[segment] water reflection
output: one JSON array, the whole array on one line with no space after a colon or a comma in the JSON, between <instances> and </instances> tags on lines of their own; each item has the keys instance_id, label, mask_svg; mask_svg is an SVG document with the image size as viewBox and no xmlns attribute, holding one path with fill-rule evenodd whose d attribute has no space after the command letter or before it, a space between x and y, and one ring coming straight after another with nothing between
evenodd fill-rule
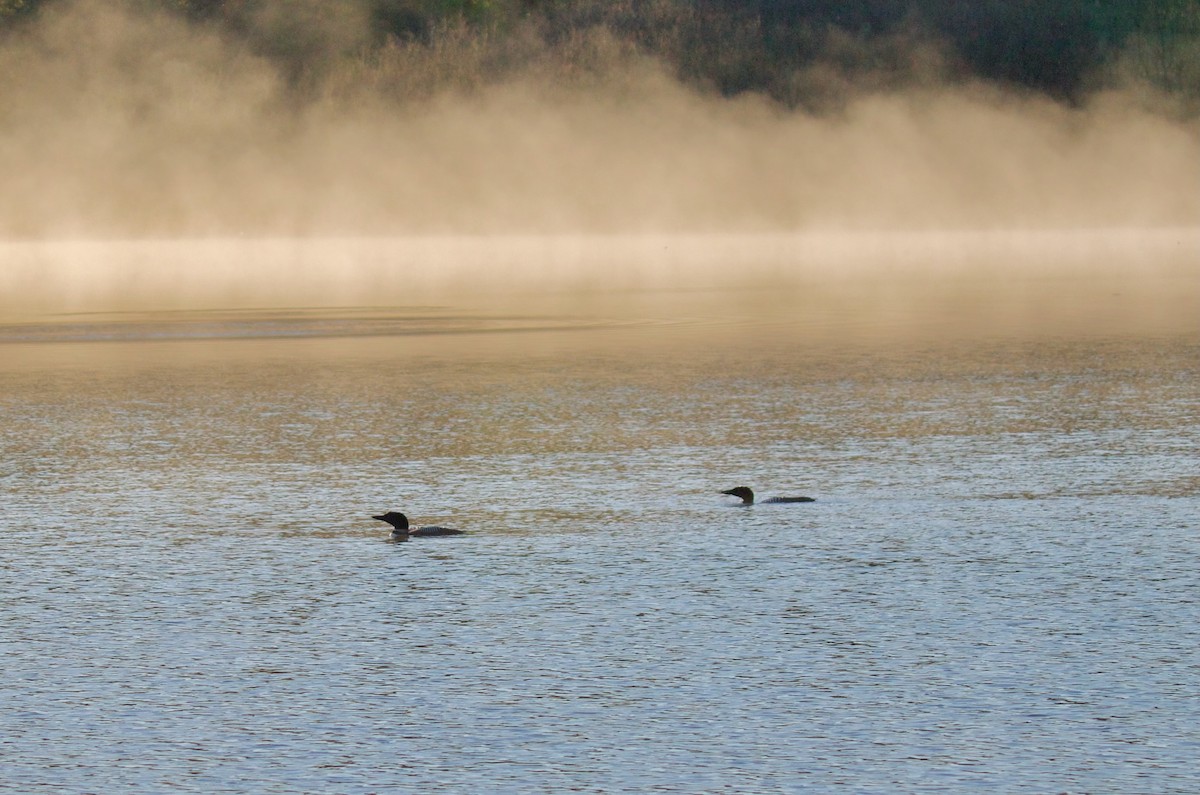
<instances>
[{"instance_id":1,"label":"water reflection","mask_svg":"<svg viewBox=\"0 0 1200 795\"><path fill-rule=\"evenodd\" d=\"M711 296L685 296L657 314L615 304L603 312L484 316L450 310L290 317L298 333L176 339L174 319L154 318L140 340L3 342L4 512L0 520L0 634L5 645L6 783L14 791L418 790L565 791L781 792L848 787L856 791L1194 789L1198 715L1190 694L1197 657L1196 415L1200 338L1180 328L1102 333L947 335L945 318L841 335L835 319L774 311L716 314ZM471 530L471 536L393 544L370 515L388 507ZM718 489L745 481L762 493L813 493L813 505L728 507Z\"/></svg>"}]
</instances>

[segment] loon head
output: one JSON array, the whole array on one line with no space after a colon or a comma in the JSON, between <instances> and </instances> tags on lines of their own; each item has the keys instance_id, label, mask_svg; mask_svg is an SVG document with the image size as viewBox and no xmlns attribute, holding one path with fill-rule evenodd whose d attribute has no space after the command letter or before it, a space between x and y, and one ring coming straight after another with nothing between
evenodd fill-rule
<instances>
[{"instance_id":1,"label":"loon head","mask_svg":"<svg viewBox=\"0 0 1200 795\"><path fill-rule=\"evenodd\" d=\"M388 523L397 531L403 531L406 536L409 528L409 523L407 518L403 513L392 511L379 515L371 517L374 519Z\"/></svg>"},{"instance_id":2,"label":"loon head","mask_svg":"<svg viewBox=\"0 0 1200 795\"><path fill-rule=\"evenodd\" d=\"M739 486L732 489L723 491L720 493L727 495L738 497L742 500L742 504L748 505L754 503L754 493L749 487L743 486Z\"/></svg>"}]
</instances>

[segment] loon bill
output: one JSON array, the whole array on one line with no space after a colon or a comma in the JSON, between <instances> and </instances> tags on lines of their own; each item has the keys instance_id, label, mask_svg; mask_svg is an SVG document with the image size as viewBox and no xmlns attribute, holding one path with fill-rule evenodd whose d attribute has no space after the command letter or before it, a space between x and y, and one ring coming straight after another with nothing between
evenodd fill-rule
<instances>
[{"instance_id":1,"label":"loon bill","mask_svg":"<svg viewBox=\"0 0 1200 795\"><path fill-rule=\"evenodd\" d=\"M744 486L739 486L719 493L736 497L742 500L742 505L750 505L755 503L755 495L751 488ZM816 502L815 498L804 496L796 497L773 497L760 501L763 503L801 503Z\"/></svg>"},{"instance_id":2,"label":"loon bill","mask_svg":"<svg viewBox=\"0 0 1200 795\"><path fill-rule=\"evenodd\" d=\"M404 513L390 511L381 515L373 516L371 518L385 522L392 526L391 538L397 540L406 540L411 537L429 537L461 535L466 533L462 530L434 525L410 527L409 522Z\"/></svg>"}]
</instances>

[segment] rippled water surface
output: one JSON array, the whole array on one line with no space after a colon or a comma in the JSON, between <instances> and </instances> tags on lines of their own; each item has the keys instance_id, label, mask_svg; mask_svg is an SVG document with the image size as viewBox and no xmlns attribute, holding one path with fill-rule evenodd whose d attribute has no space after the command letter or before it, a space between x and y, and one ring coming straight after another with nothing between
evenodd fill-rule
<instances>
[{"instance_id":1,"label":"rippled water surface","mask_svg":"<svg viewBox=\"0 0 1200 795\"><path fill-rule=\"evenodd\" d=\"M882 313L864 327L774 304L769 312L722 315L682 302L657 315L630 298L619 312L496 314L434 309L80 318L4 329L0 357L4 510L0 516L0 790L7 792L800 792L1196 792L1200 776L1200 336L1186 324L1050 334L1006 322L969 336L934 321L904 333ZM390 509L471 531L467 536L393 543L371 514ZM812 494L814 504L735 506L718 491L745 483L767 494Z\"/></svg>"}]
</instances>

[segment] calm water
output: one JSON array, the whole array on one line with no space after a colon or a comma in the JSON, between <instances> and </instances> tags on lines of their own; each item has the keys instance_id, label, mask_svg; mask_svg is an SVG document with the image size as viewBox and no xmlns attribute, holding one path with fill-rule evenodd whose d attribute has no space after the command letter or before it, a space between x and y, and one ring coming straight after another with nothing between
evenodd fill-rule
<instances>
[{"instance_id":1,"label":"calm water","mask_svg":"<svg viewBox=\"0 0 1200 795\"><path fill-rule=\"evenodd\" d=\"M430 309L74 318L1 330L0 571L0 792L802 792L1195 792L1200 786L1200 330L1188 321L1030 331L1009 313L965 336L962 315L844 318L775 302L722 315L685 297L656 313L632 296L618 310L515 314ZM370 514L389 509L471 530L465 537L392 543ZM764 494L816 495L814 505L734 507L719 491L744 482Z\"/></svg>"}]
</instances>

